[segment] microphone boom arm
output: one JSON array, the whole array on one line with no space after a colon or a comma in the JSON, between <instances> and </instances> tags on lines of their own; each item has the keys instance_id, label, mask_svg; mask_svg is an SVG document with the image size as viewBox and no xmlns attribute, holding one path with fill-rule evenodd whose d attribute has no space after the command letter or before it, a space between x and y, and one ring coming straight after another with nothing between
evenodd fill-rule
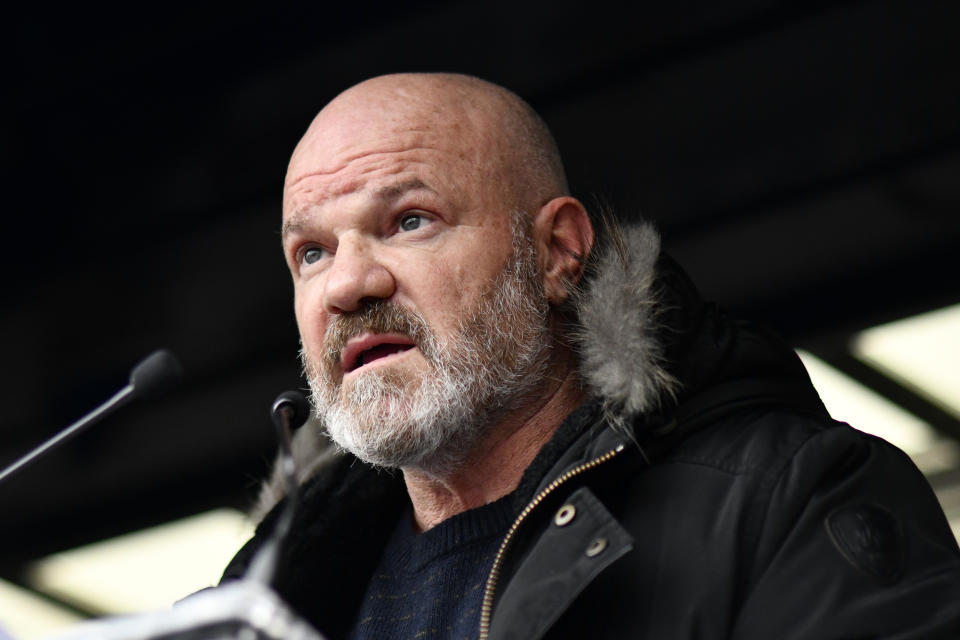
<instances>
[{"instance_id":1,"label":"microphone boom arm","mask_svg":"<svg viewBox=\"0 0 960 640\"><path fill-rule=\"evenodd\" d=\"M72 438L85 428L97 422L136 397L154 397L170 389L183 376L179 362L168 350L161 349L152 353L135 366L130 375L129 383L105 402L0 472L0 482L36 459Z\"/></svg>"},{"instance_id":2,"label":"microphone boom arm","mask_svg":"<svg viewBox=\"0 0 960 640\"><path fill-rule=\"evenodd\" d=\"M88 426L98 421L129 402L134 396L134 386L127 385L107 401L42 444L0 472L0 482L37 458L69 440Z\"/></svg>"}]
</instances>

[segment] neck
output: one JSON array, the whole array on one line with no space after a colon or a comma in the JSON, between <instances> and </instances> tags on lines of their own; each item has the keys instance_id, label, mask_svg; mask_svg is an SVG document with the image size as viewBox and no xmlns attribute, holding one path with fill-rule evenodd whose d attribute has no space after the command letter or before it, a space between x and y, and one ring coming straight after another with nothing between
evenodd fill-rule
<instances>
[{"instance_id":1,"label":"neck","mask_svg":"<svg viewBox=\"0 0 960 640\"><path fill-rule=\"evenodd\" d=\"M413 507L415 523L419 530L424 531L457 514L492 502L508 494L517 487L525 470L567 416L583 402L585 393L573 366L567 366L564 378L551 378L551 383L535 401L519 412L505 417L492 428L489 435L456 470L443 476L430 475L417 468L403 468L404 478Z\"/></svg>"}]
</instances>

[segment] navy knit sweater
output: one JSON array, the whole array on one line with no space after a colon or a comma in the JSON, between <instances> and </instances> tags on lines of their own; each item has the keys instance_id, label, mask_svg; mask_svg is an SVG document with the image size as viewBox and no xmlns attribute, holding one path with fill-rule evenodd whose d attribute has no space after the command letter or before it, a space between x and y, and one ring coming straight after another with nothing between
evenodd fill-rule
<instances>
[{"instance_id":1,"label":"navy knit sweater","mask_svg":"<svg viewBox=\"0 0 960 640\"><path fill-rule=\"evenodd\" d=\"M511 495L495 502L457 515L420 534L415 534L411 509L406 509L385 547L378 566L371 579L350 636L351 640L470 639L478 636L479 614L486 579L497 549L513 518Z\"/></svg>"}]
</instances>

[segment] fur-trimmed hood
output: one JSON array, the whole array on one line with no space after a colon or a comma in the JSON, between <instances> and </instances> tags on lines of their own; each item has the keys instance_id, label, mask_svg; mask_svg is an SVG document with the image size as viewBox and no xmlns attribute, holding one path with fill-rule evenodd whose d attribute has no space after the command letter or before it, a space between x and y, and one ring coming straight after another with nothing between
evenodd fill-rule
<instances>
[{"instance_id":1,"label":"fur-trimmed hood","mask_svg":"<svg viewBox=\"0 0 960 640\"><path fill-rule=\"evenodd\" d=\"M576 297L577 319L576 342L579 355L581 377L594 395L602 399L608 416L621 426L633 417L660 405L665 397L674 395L678 382L666 369L664 348L657 329L660 310L656 288L656 268L660 255L660 237L651 223L641 222L625 228L608 221L588 268L584 285Z\"/></svg>"}]
</instances>

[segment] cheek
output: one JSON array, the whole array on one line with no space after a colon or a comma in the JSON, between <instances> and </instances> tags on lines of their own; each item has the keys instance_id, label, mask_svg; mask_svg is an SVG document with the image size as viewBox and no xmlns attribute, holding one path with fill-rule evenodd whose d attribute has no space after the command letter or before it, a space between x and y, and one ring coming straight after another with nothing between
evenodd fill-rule
<instances>
[{"instance_id":1,"label":"cheek","mask_svg":"<svg viewBox=\"0 0 960 640\"><path fill-rule=\"evenodd\" d=\"M295 315L299 329L303 348L309 355L314 356L319 353L322 348L323 338L326 326L326 315L316 300L312 300L308 292L299 289L295 291L294 305Z\"/></svg>"},{"instance_id":2,"label":"cheek","mask_svg":"<svg viewBox=\"0 0 960 640\"><path fill-rule=\"evenodd\" d=\"M445 329L451 328L468 311L472 310L478 298L487 291L501 273L511 253L512 239L493 233L477 233L442 256L436 256L421 273L427 275L418 282L424 285L422 300L426 301L440 325Z\"/></svg>"},{"instance_id":3,"label":"cheek","mask_svg":"<svg viewBox=\"0 0 960 640\"><path fill-rule=\"evenodd\" d=\"M473 284L467 276L470 269L458 264L440 263L433 266L428 273L428 277L421 279L422 290L415 304L419 311L427 315L436 330L444 331L451 328L462 313L465 301L472 297Z\"/></svg>"}]
</instances>

